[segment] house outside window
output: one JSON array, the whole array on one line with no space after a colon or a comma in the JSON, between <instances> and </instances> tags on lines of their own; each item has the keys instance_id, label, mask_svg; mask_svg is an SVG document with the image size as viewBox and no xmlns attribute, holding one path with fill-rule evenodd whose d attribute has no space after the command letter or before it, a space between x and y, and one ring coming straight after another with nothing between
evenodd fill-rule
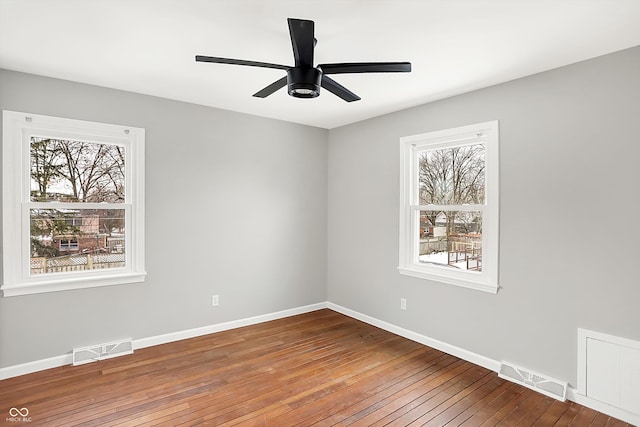
<instances>
[{"instance_id":1,"label":"house outside window","mask_svg":"<svg viewBox=\"0 0 640 427\"><path fill-rule=\"evenodd\" d=\"M401 182L399 270L402 274L494 293L498 291L498 181L498 122L494 121L401 138Z\"/></svg>"},{"instance_id":2,"label":"house outside window","mask_svg":"<svg viewBox=\"0 0 640 427\"><path fill-rule=\"evenodd\" d=\"M3 243L5 248L9 242L19 242L19 250L3 253L2 296L10 296L143 281L145 276L144 263L144 129L115 125L4 111L3 118Z\"/></svg>"}]
</instances>

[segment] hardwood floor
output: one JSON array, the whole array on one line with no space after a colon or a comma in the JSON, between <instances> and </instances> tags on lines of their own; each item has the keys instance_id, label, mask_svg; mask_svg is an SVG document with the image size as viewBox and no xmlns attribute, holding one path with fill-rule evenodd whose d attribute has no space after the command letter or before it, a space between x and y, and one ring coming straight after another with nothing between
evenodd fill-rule
<instances>
[{"instance_id":1,"label":"hardwood floor","mask_svg":"<svg viewBox=\"0 0 640 427\"><path fill-rule=\"evenodd\" d=\"M0 422L9 417L10 408L28 408L31 423L5 421L6 425L85 426L187 426L191 425L240 426L420 426L629 426L623 422L574 403L558 401L501 379L493 372L329 310L320 311L163 345L137 350L135 354L75 367L67 366L0 381Z\"/></svg>"}]
</instances>

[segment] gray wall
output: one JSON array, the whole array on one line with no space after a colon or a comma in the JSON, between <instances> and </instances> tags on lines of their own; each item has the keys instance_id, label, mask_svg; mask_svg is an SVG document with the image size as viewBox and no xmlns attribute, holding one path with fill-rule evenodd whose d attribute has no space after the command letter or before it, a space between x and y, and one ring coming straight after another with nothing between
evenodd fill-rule
<instances>
[{"instance_id":1,"label":"gray wall","mask_svg":"<svg viewBox=\"0 0 640 427\"><path fill-rule=\"evenodd\" d=\"M31 75L0 70L0 109L127 125L146 128L146 264L148 276L144 283L0 299L0 368L67 353L74 347L126 337L141 338L233 320L326 301L326 266L327 134L325 130L136 94ZM211 307L211 294L220 294L220 307Z\"/></svg>"},{"instance_id":2,"label":"gray wall","mask_svg":"<svg viewBox=\"0 0 640 427\"><path fill-rule=\"evenodd\" d=\"M507 360L576 384L577 328L581 327L640 341L640 281L637 270L640 236L637 218L640 208L640 46L628 50L329 131L328 300L357 311L496 360ZM495 295L403 276L396 271L398 261L399 137L496 119L500 121L501 190L500 223L500 292ZM408 298L408 310L400 311L400 297ZM607 241L606 248L594 243Z\"/></svg>"},{"instance_id":3,"label":"gray wall","mask_svg":"<svg viewBox=\"0 0 640 427\"><path fill-rule=\"evenodd\" d=\"M272 312L327 300L362 313L495 359L514 362L576 384L576 329L580 327L640 340L640 288L635 266L640 232L634 219L640 211L640 140L637 123L640 116L640 47L329 131L124 92L5 71L0 72L0 108L143 127L147 130L146 183L147 281L137 284L0 299L0 368L65 353L77 346L129 336L140 338ZM500 121L501 151L500 293L494 295L399 275L398 270L399 137L496 119ZM220 294L221 306L210 308L210 295ZM408 310L399 310L399 297L408 298ZM594 242L609 242L607 248L594 249Z\"/></svg>"}]
</instances>

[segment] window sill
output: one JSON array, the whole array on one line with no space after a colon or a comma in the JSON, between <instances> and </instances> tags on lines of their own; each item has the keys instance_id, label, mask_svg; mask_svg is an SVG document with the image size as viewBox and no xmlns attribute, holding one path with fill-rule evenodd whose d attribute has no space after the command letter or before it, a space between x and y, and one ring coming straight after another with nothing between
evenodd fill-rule
<instances>
[{"instance_id":1,"label":"window sill","mask_svg":"<svg viewBox=\"0 0 640 427\"><path fill-rule=\"evenodd\" d=\"M65 277L64 279L44 280L36 282L31 282L26 284L4 285L0 290L2 297L8 297L62 291L125 284L143 282L146 276L146 272L138 272L134 273L128 273L108 275L100 275L100 277L84 277L72 279Z\"/></svg>"},{"instance_id":2,"label":"window sill","mask_svg":"<svg viewBox=\"0 0 640 427\"><path fill-rule=\"evenodd\" d=\"M497 284L489 284L479 281L467 280L466 278L454 277L444 274L439 274L436 272L429 272L422 269L407 267L397 267L400 274L423 279L449 284L462 287L476 290L493 294L497 294L499 287Z\"/></svg>"}]
</instances>

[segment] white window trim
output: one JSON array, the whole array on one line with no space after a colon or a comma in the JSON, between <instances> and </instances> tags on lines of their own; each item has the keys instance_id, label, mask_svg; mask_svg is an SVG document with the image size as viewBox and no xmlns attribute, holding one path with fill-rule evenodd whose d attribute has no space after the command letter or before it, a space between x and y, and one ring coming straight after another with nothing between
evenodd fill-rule
<instances>
[{"instance_id":1,"label":"white window trim","mask_svg":"<svg viewBox=\"0 0 640 427\"><path fill-rule=\"evenodd\" d=\"M4 250L2 256L2 283L0 289L4 297L140 282L145 279L144 182L144 158L145 130L140 128L76 120L3 110L2 173L2 241ZM126 241L127 248L126 268L95 270L81 272L57 273L30 275L30 237L29 210L26 206L29 201L30 146L29 137L34 134L118 144L125 146L125 201L122 207L125 211ZM101 208L100 204L83 203L81 208L92 209ZM52 208L55 203L47 203Z\"/></svg>"},{"instance_id":2,"label":"white window trim","mask_svg":"<svg viewBox=\"0 0 640 427\"><path fill-rule=\"evenodd\" d=\"M399 241L399 264L398 269L401 274L445 283L495 294L498 290L499 198L499 129L498 120L400 138L400 206ZM437 210L439 206L433 205L419 206L417 196L417 170L418 166L417 153L426 148L444 148L457 145L485 142L485 179L486 185L484 206L471 205L469 210L482 210L483 214L483 265L482 272L471 272L418 262L419 235L417 231L420 210Z\"/></svg>"}]
</instances>

